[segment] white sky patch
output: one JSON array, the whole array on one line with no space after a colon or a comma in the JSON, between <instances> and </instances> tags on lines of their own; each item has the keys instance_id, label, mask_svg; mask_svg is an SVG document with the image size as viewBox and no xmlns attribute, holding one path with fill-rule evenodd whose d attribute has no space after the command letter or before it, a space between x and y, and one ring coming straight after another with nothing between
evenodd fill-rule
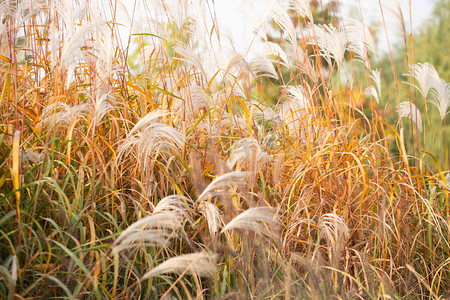
<instances>
[{"instance_id":1,"label":"white sky patch","mask_svg":"<svg viewBox=\"0 0 450 300\"><path fill-rule=\"evenodd\" d=\"M369 26L378 24L382 27L377 31L378 42L378 49L382 52L388 52L388 44L386 39L386 35L384 31L383 22L380 10L379 0L338 0L341 6L343 17L351 17L361 20L361 15L365 25ZM424 21L430 18L435 4L437 0L411 0L411 19L408 10L407 0L398 0L400 3L403 10L403 14L405 19L407 32L411 32L411 20L413 36L418 34ZM389 42L391 47L400 41L400 37L388 29ZM389 2L386 0L381 0L381 4Z\"/></svg>"},{"instance_id":2,"label":"white sky patch","mask_svg":"<svg viewBox=\"0 0 450 300\"><path fill-rule=\"evenodd\" d=\"M254 25L249 15L253 15L258 18L262 22L267 14L270 0L217 0L213 1L209 0L205 6L207 10L210 9L215 9L215 16L219 25L229 30L233 38L235 47L239 52L248 57L250 47L254 50L259 49L258 37L255 38ZM387 52L388 48L379 6L379 0L338 0L341 8L341 13L344 18L350 17L358 20L362 19L364 24L370 26L378 24L382 27L377 31L378 42L378 49L382 52ZM431 15L436 0L411 0L411 11L413 26L412 25L413 34L418 34L421 26ZM138 0L135 7L135 0L121 0L128 11L128 17L132 19L154 17L144 14L151 5L145 4L146 1ZM412 29L409 23L409 13L407 10L407 5L402 5L404 17L405 17L407 33ZM391 47L400 41L400 37L388 30L389 39ZM129 27L123 25L123 30L121 30L121 39L124 44L128 41ZM409 0L399 0L405 3ZM382 4L388 0L381 0ZM147 1L149 3L158 1ZM212 23L207 25L212 27ZM209 15L208 11L205 15Z\"/></svg>"},{"instance_id":3,"label":"white sky patch","mask_svg":"<svg viewBox=\"0 0 450 300\"><path fill-rule=\"evenodd\" d=\"M228 27L235 38L237 48L241 50L247 49L252 42L254 35L243 11L246 9L245 1L241 0L216 0L215 3L217 17L220 23ZM342 15L345 18L349 17L361 20L361 14L364 24L370 26L373 24L382 24L380 9L378 0L339 0ZM418 34L421 26L431 15L436 0L411 0L411 14L413 34ZM267 11L268 0L259 0L251 2L255 8L255 12L262 20ZM384 30L382 27L377 33L379 40L378 47L381 52L387 52L388 48ZM411 29L409 22L409 13L407 10L407 5L402 6L408 33ZM388 31L391 47L400 40L390 31ZM381 3L387 2L382 0Z\"/></svg>"}]
</instances>

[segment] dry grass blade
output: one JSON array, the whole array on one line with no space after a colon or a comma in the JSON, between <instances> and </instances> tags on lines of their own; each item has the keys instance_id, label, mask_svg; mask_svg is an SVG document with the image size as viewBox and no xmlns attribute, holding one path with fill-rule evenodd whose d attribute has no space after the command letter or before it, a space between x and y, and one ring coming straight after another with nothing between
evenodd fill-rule
<instances>
[{"instance_id":1,"label":"dry grass blade","mask_svg":"<svg viewBox=\"0 0 450 300\"><path fill-rule=\"evenodd\" d=\"M141 279L142 280L163 274L172 273L182 274L187 273L198 276L203 277L212 277L217 270L217 263L218 255L210 252L200 252L198 253L186 254L173 257L165 261L145 274Z\"/></svg>"},{"instance_id":2,"label":"dry grass blade","mask_svg":"<svg viewBox=\"0 0 450 300\"><path fill-rule=\"evenodd\" d=\"M20 190L19 192L20 184L20 142L21 132L17 129L14 134L13 145L12 167L13 186L15 190L17 212L20 222Z\"/></svg>"}]
</instances>

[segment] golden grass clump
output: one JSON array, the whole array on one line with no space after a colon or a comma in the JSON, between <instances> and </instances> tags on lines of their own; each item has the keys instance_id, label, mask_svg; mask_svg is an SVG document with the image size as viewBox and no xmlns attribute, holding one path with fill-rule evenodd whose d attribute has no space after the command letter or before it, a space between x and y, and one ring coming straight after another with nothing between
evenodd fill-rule
<instances>
[{"instance_id":1,"label":"golden grass clump","mask_svg":"<svg viewBox=\"0 0 450 300\"><path fill-rule=\"evenodd\" d=\"M242 1L256 34L247 51L241 51L215 17L213 1L185 0L137 2L133 10L126 2L110 1L103 7L99 1L4 0L0 6L0 299L68 298L123 299L379 299L442 299L450 296L450 237L449 173L429 166L423 141L431 102L438 110L443 123L450 107L449 85L430 63L415 63L406 23L408 11L395 0L389 7L383 0L383 29L392 28L405 44L406 74L395 73L398 66L391 60L396 90L387 90L386 74L374 41L374 30L361 20L342 18L339 6L320 4L316 1L272 1L265 18L253 13L252 4Z\"/></svg>"}]
</instances>

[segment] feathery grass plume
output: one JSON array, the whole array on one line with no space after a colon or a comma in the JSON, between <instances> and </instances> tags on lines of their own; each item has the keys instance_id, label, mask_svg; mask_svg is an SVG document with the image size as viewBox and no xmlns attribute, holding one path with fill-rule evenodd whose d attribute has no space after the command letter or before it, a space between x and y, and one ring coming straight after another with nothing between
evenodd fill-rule
<instances>
[{"instance_id":1,"label":"feathery grass plume","mask_svg":"<svg viewBox=\"0 0 450 300\"><path fill-rule=\"evenodd\" d=\"M1 3L0 4L0 15L2 18L2 19L7 16L14 16L16 12L16 8L15 1L10 0L6 0ZM0 23L3 24L3 22Z\"/></svg>"},{"instance_id":2,"label":"feathery grass plume","mask_svg":"<svg viewBox=\"0 0 450 300\"><path fill-rule=\"evenodd\" d=\"M221 233L230 230L246 230L270 237L272 233L278 233L280 224L277 218L277 214L272 207L253 207L255 208L250 208L245 211L237 216L232 220L222 229Z\"/></svg>"},{"instance_id":3,"label":"feathery grass plume","mask_svg":"<svg viewBox=\"0 0 450 300\"><path fill-rule=\"evenodd\" d=\"M357 54L358 57L367 67L369 62L368 57L368 52L370 51L376 55L376 46L372 36L368 28L362 22L350 18L345 20L345 24L344 26L348 44L348 50Z\"/></svg>"},{"instance_id":4,"label":"feathery grass plume","mask_svg":"<svg viewBox=\"0 0 450 300\"><path fill-rule=\"evenodd\" d=\"M231 149L231 153L228 162L228 166L231 170L236 166L237 170L238 169L249 167L251 163L256 164L254 168L250 167L250 170L258 171L259 167L264 166L272 160L271 156L261 149L258 141L252 137L248 137L250 138L240 139L236 141Z\"/></svg>"},{"instance_id":5,"label":"feathery grass plume","mask_svg":"<svg viewBox=\"0 0 450 300\"><path fill-rule=\"evenodd\" d=\"M96 19L96 20L87 24L84 24L77 30L72 34L69 34L69 37L63 42L60 61L61 61L60 66L63 70L67 70L67 74L66 85L67 87L73 82L74 78L74 73L79 64L83 61L92 56L88 50L92 51L93 46L88 40L89 34L94 35L98 35L101 28L105 28L105 21L100 19ZM58 50L58 48L52 49L52 51ZM112 54L112 51L108 51L108 53Z\"/></svg>"},{"instance_id":6,"label":"feathery grass plume","mask_svg":"<svg viewBox=\"0 0 450 300\"><path fill-rule=\"evenodd\" d=\"M17 48L24 49L30 41L27 37L26 32L21 30L27 27L26 22L34 16L37 16L40 10L47 7L42 1L37 1L33 2L30 0L25 1L25 0L20 1L14 0L3 0L0 6L0 55L1 55L9 59L13 59L13 53L16 49L15 55L18 56ZM21 59L25 58L24 54L20 54Z\"/></svg>"},{"instance_id":7,"label":"feathery grass plume","mask_svg":"<svg viewBox=\"0 0 450 300\"><path fill-rule=\"evenodd\" d=\"M190 121L195 122L195 118L194 118L197 114L202 113L202 109L208 110L211 106L211 102L207 93L199 86L195 85L191 85L180 91L180 98L172 98L172 104L175 111L177 115L182 116L185 112L189 118L186 118Z\"/></svg>"},{"instance_id":8,"label":"feathery grass plume","mask_svg":"<svg viewBox=\"0 0 450 300\"><path fill-rule=\"evenodd\" d=\"M308 56L301 47L293 47L289 44L285 46L286 50L285 51L288 57L289 62L296 68L303 73L309 76L312 80L316 81L318 75L314 67L309 58L309 54Z\"/></svg>"},{"instance_id":9,"label":"feathery grass plume","mask_svg":"<svg viewBox=\"0 0 450 300\"><path fill-rule=\"evenodd\" d=\"M11 263L11 278L13 282L13 285L15 285L17 281L18 277L18 271L17 260L17 256L15 255L13 255Z\"/></svg>"},{"instance_id":10,"label":"feathery grass plume","mask_svg":"<svg viewBox=\"0 0 450 300\"><path fill-rule=\"evenodd\" d=\"M441 122L443 121L446 115L450 113L449 109L450 105L450 83L445 82L444 80L437 77L433 77L431 84L432 88L431 91L432 99L427 99L427 101L431 103L437 107L440 113Z\"/></svg>"},{"instance_id":11,"label":"feathery grass plume","mask_svg":"<svg viewBox=\"0 0 450 300\"><path fill-rule=\"evenodd\" d=\"M212 277L217 270L217 265L218 255L214 253L205 251L201 252L181 255L174 257L170 258L157 266L150 271L145 274L140 280L144 280L150 277L158 276L158 275L171 273L182 274L186 273L203 277Z\"/></svg>"},{"instance_id":12,"label":"feathery grass plume","mask_svg":"<svg viewBox=\"0 0 450 300\"><path fill-rule=\"evenodd\" d=\"M308 0L292 0L291 9L292 9L298 13L299 15L303 17L307 17L309 22L313 23L313 17L311 9L311 6Z\"/></svg>"},{"instance_id":13,"label":"feathery grass plume","mask_svg":"<svg viewBox=\"0 0 450 300\"><path fill-rule=\"evenodd\" d=\"M276 123L280 121L280 119L277 113L273 110L271 106L267 106L265 105L261 102L255 100L251 100L251 105L255 108L254 111L254 118L259 122L267 122L267 121Z\"/></svg>"},{"instance_id":14,"label":"feathery grass plume","mask_svg":"<svg viewBox=\"0 0 450 300\"><path fill-rule=\"evenodd\" d=\"M50 7L53 11L57 12L57 16L60 17L63 23L66 27L66 30L69 35L74 34L76 26L75 24L80 23L77 21L84 16L86 12L86 8L85 3L81 3L77 6L79 4L74 1L64 0L54 0L50 2ZM56 24L55 20L53 20L52 24Z\"/></svg>"},{"instance_id":15,"label":"feathery grass plume","mask_svg":"<svg viewBox=\"0 0 450 300\"><path fill-rule=\"evenodd\" d=\"M221 40L224 42L230 38L230 33L217 22L215 24L216 30L211 30L211 24L209 23L210 19L206 17L207 12L209 8L207 8L207 2L200 0L191 0L188 7L189 11L190 19L186 30L192 34L192 40L196 40L197 44L199 48L210 49L217 40Z\"/></svg>"},{"instance_id":16,"label":"feathery grass plume","mask_svg":"<svg viewBox=\"0 0 450 300\"><path fill-rule=\"evenodd\" d=\"M140 120L120 143L117 151L119 161L124 157L133 154L137 159L139 168L146 170L151 170L154 162L157 157L162 154L171 157L174 155L180 155L185 139L184 135L174 128L165 124L157 122L157 120L167 114L166 112L157 110L150 113Z\"/></svg>"},{"instance_id":17,"label":"feathery grass plume","mask_svg":"<svg viewBox=\"0 0 450 300\"><path fill-rule=\"evenodd\" d=\"M50 42L51 56L51 60L50 65L52 69L55 68L58 62L58 56L60 48L61 42L61 38L60 38L58 29L55 21L53 21L50 25L49 36Z\"/></svg>"},{"instance_id":18,"label":"feathery grass plume","mask_svg":"<svg viewBox=\"0 0 450 300\"><path fill-rule=\"evenodd\" d=\"M326 25L308 24L308 31L312 32L309 43L319 46L319 55L323 57L328 63L331 67L332 63L331 60L334 59L339 68L341 64L342 64L345 52L347 49L347 39L345 36L345 31L341 28L337 29L331 24Z\"/></svg>"},{"instance_id":19,"label":"feathery grass plume","mask_svg":"<svg viewBox=\"0 0 450 300\"><path fill-rule=\"evenodd\" d=\"M272 78L278 80L279 78L278 74L271 60L264 55L258 54L256 54L251 60L249 65L250 67L251 75L255 78L257 78L261 76L263 77Z\"/></svg>"},{"instance_id":20,"label":"feathery grass plume","mask_svg":"<svg viewBox=\"0 0 450 300\"><path fill-rule=\"evenodd\" d=\"M306 91L303 86L297 85L299 86L289 86L285 89L288 97L287 101L283 102L278 109L278 113L282 120L284 124L288 126L291 134L298 133L296 134L301 134L300 130L307 125L310 125L314 130L314 125L311 124L312 119L311 110L312 106L309 99Z\"/></svg>"},{"instance_id":21,"label":"feathery grass plume","mask_svg":"<svg viewBox=\"0 0 450 300\"><path fill-rule=\"evenodd\" d=\"M9 42L8 30L6 22L2 21L7 19L5 18L9 16L14 16L16 9L16 8L10 0L6 0L0 3L0 55L1 55L9 59L11 59L10 47L11 46Z\"/></svg>"},{"instance_id":22,"label":"feathery grass plume","mask_svg":"<svg viewBox=\"0 0 450 300\"><path fill-rule=\"evenodd\" d=\"M41 120L39 123L40 126L48 125L57 126L59 125L68 126L73 122L75 118L83 117L88 113L89 105L85 103L73 106L69 106L69 105L63 102L58 102L47 105L44 109L41 116Z\"/></svg>"},{"instance_id":23,"label":"feathery grass plume","mask_svg":"<svg viewBox=\"0 0 450 300\"><path fill-rule=\"evenodd\" d=\"M0 22L0 55L1 55L9 59L10 59L9 49L10 45L6 42L8 41L7 28L6 24L2 24L2 22ZM2 10L1 6L0 8L0 12ZM2 16L0 14L0 20Z\"/></svg>"},{"instance_id":24,"label":"feathery grass plume","mask_svg":"<svg viewBox=\"0 0 450 300\"><path fill-rule=\"evenodd\" d=\"M231 135L237 130L241 129L246 128L247 124L245 120L241 116L237 115L233 116L227 113L222 113L223 116L214 116L211 118L203 118L196 128L197 131L202 132L208 134L201 137L201 141L202 143L216 137L221 136ZM190 139L195 139L195 135L192 134L187 137Z\"/></svg>"},{"instance_id":25,"label":"feathery grass plume","mask_svg":"<svg viewBox=\"0 0 450 300\"><path fill-rule=\"evenodd\" d=\"M71 34L69 36L63 43L61 57L61 65L70 69L75 67L78 61L82 59L82 54L81 47L85 46L86 40L86 36L90 31L94 31L97 26L101 23L97 21L97 23L91 24L86 24L82 26L78 30ZM57 48L51 50L56 52Z\"/></svg>"},{"instance_id":26,"label":"feathery grass plume","mask_svg":"<svg viewBox=\"0 0 450 300\"><path fill-rule=\"evenodd\" d=\"M224 104L222 99L216 95L214 95L211 98L213 105L216 109L213 114L210 115L210 118L203 118L197 127L209 133L209 138L220 136L224 136L232 134L236 130L241 130L247 128L247 123L244 117L240 114L231 114L227 112L223 112L218 109Z\"/></svg>"},{"instance_id":27,"label":"feathery grass plume","mask_svg":"<svg viewBox=\"0 0 450 300\"><path fill-rule=\"evenodd\" d=\"M364 93L366 97L370 97L371 96L375 98L378 104L379 102L379 97L381 94L381 85L380 74L379 70L372 70L372 74L370 77L372 80L372 85L366 88Z\"/></svg>"},{"instance_id":28,"label":"feathery grass plume","mask_svg":"<svg viewBox=\"0 0 450 300\"><path fill-rule=\"evenodd\" d=\"M380 71L378 70L372 70L372 75L370 76L373 81L376 85L377 90L379 97L381 94L381 84Z\"/></svg>"},{"instance_id":29,"label":"feathery grass plume","mask_svg":"<svg viewBox=\"0 0 450 300\"><path fill-rule=\"evenodd\" d=\"M297 102L300 108L305 109L311 108L312 106L308 97L305 89L303 86L299 85L295 86L291 85L286 87L286 91L288 95L289 96Z\"/></svg>"},{"instance_id":30,"label":"feathery grass plume","mask_svg":"<svg viewBox=\"0 0 450 300\"><path fill-rule=\"evenodd\" d=\"M153 214L159 214L165 212L175 212L179 214L188 221L192 223L192 219L190 215L194 212L193 207L193 201L185 196L177 195L171 195L165 197L159 201L153 211Z\"/></svg>"},{"instance_id":31,"label":"feathery grass plume","mask_svg":"<svg viewBox=\"0 0 450 300\"><path fill-rule=\"evenodd\" d=\"M50 11L54 13L55 17L51 21L49 25L49 32L48 37L50 41L50 49L51 59L50 64L52 69L59 63L60 59L59 55L61 50L60 48L64 33L67 33L69 36L73 34L75 30L74 23L75 25L77 21L73 20L73 6L70 4L64 5L65 0L61 1L51 1L50 6ZM66 32L60 29L68 22L66 28Z\"/></svg>"},{"instance_id":32,"label":"feathery grass plume","mask_svg":"<svg viewBox=\"0 0 450 300\"><path fill-rule=\"evenodd\" d=\"M334 213L328 213L319 217L318 224L325 236L330 245L336 245L340 240L349 238L349 230L347 225L342 217Z\"/></svg>"},{"instance_id":33,"label":"feathery grass plume","mask_svg":"<svg viewBox=\"0 0 450 300\"><path fill-rule=\"evenodd\" d=\"M150 112L138 121L132 129L127 135L127 137L128 137L134 134L139 131L140 131L153 124L160 120L162 118L171 114L167 111L165 111L157 109L157 110L152 111Z\"/></svg>"},{"instance_id":34,"label":"feathery grass plume","mask_svg":"<svg viewBox=\"0 0 450 300\"><path fill-rule=\"evenodd\" d=\"M426 98L435 81L439 80L439 76L433 65L426 63L418 63L409 66L409 72L403 75L413 78L419 83L415 85L412 83L406 83L410 84L420 91L424 98Z\"/></svg>"},{"instance_id":35,"label":"feathery grass plume","mask_svg":"<svg viewBox=\"0 0 450 300\"><path fill-rule=\"evenodd\" d=\"M114 56L116 51L116 47L113 40L114 34L113 29L103 18L101 14L102 9L100 2L97 1L88 3L88 9L86 10L89 17L94 20L98 20L96 28L90 32L89 39L86 40L87 52L90 56L89 59L95 60L96 70L99 78L104 82L108 82L112 75L116 72L114 69Z\"/></svg>"},{"instance_id":36,"label":"feathery grass plume","mask_svg":"<svg viewBox=\"0 0 450 300\"><path fill-rule=\"evenodd\" d=\"M260 39L264 41L268 41L268 36L264 26L267 21L268 20L261 20L261 19L256 12L255 6L253 5L255 1L249 0L243 0L242 3L243 3L243 7L242 11L245 16L245 21L250 22L246 24L246 25L250 26L252 31L255 35L255 40Z\"/></svg>"},{"instance_id":37,"label":"feathery grass plume","mask_svg":"<svg viewBox=\"0 0 450 300\"><path fill-rule=\"evenodd\" d=\"M197 201L199 210L206 220L208 225L208 229L210 233L211 236L215 236L218 232L221 226L222 228L223 226L223 221L221 217L219 208L215 205L212 203L205 200L201 200L203 201Z\"/></svg>"},{"instance_id":38,"label":"feathery grass plume","mask_svg":"<svg viewBox=\"0 0 450 300\"><path fill-rule=\"evenodd\" d=\"M106 23L102 23L94 33L93 37L94 41L90 43L90 53L91 57L94 57L99 78L104 82L108 82L109 78L114 74L114 56L116 48L113 42L113 33L111 28Z\"/></svg>"},{"instance_id":39,"label":"feathery grass plume","mask_svg":"<svg viewBox=\"0 0 450 300\"><path fill-rule=\"evenodd\" d=\"M415 122L420 132L423 130L422 123L421 113L413 103L408 101L404 101L399 104L399 108L398 111L400 115L400 118L405 117L409 118Z\"/></svg>"},{"instance_id":40,"label":"feathery grass plume","mask_svg":"<svg viewBox=\"0 0 450 300\"><path fill-rule=\"evenodd\" d=\"M230 188L234 187L243 188L246 186L246 179L250 176L250 172L235 171L233 172L226 173L214 179L205 189L200 195L197 199L197 202L203 201L215 196L224 195L228 194Z\"/></svg>"},{"instance_id":41,"label":"feathery grass plume","mask_svg":"<svg viewBox=\"0 0 450 300\"><path fill-rule=\"evenodd\" d=\"M232 78L233 76L232 75L234 70L240 70L242 66L246 66L246 64L243 56L239 53L234 53L229 59L225 60L222 61L227 63L223 64L219 64L219 68L224 70L224 76L222 80L223 83L227 78ZM235 78L240 77L238 76L240 75L236 74ZM221 67L221 65L225 65L225 68Z\"/></svg>"},{"instance_id":42,"label":"feathery grass plume","mask_svg":"<svg viewBox=\"0 0 450 300\"><path fill-rule=\"evenodd\" d=\"M187 62L199 70L204 77L207 83L208 79L207 74L203 65L203 61L201 57L196 52L196 50L189 47L185 45L179 44L173 47L173 48L175 52L181 56L180 58L174 58L178 60Z\"/></svg>"},{"instance_id":43,"label":"feathery grass plume","mask_svg":"<svg viewBox=\"0 0 450 300\"><path fill-rule=\"evenodd\" d=\"M267 41L269 42L265 42L265 54L271 56L278 58L273 62L277 63L279 60L283 66L289 67L289 61L287 55L280 45L277 43L271 42Z\"/></svg>"},{"instance_id":44,"label":"feathery grass plume","mask_svg":"<svg viewBox=\"0 0 450 300\"><path fill-rule=\"evenodd\" d=\"M107 114L111 111L115 109L115 108L108 99L113 97L108 93L102 95L101 96L97 94L94 103L92 113L92 119L91 124L90 126L94 127L94 128L98 126L105 116Z\"/></svg>"},{"instance_id":45,"label":"feathery grass plume","mask_svg":"<svg viewBox=\"0 0 450 300\"><path fill-rule=\"evenodd\" d=\"M121 233L114 243L113 248L113 252L119 252L126 249L142 246L157 246L155 245L167 246L169 242L169 238L174 235L174 233L177 229L181 229L183 225L183 219L181 214L176 211L164 211L146 217L132 224L125 230Z\"/></svg>"},{"instance_id":46,"label":"feathery grass plume","mask_svg":"<svg viewBox=\"0 0 450 300\"><path fill-rule=\"evenodd\" d=\"M192 20L191 15L192 11L189 9L193 6L192 3L194 1L182 0L165 0L160 2L163 6L163 11L166 13L169 20L174 21L180 31L187 22Z\"/></svg>"},{"instance_id":47,"label":"feathery grass plume","mask_svg":"<svg viewBox=\"0 0 450 300\"><path fill-rule=\"evenodd\" d=\"M282 29L282 32L287 34L288 40L295 48L297 45L297 39L294 25L290 17L287 12L287 7L283 7L278 0L270 0L270 6L268 16L273 19L276 24Z\"/></svg>"},{"instance_id":48,"label":"feathery grass plume","mask_svg":"<svg viewBox=\"0 0 450 300\"><path fill-rule=\"evenodd\" d=\"M386 0L382 5L382 7L387 25L396 33L400 34L404 42L406 42L406 31L405 20L401 5L398 0Z\"/></svg>"},{"instance_id":49,"label":"feathery grass plume","mask_svg":"<svg viewBox=\"0 0 450 300\"><path fill-rule=\"evenodd\" d=\"M374 86L370 86L365 89L364 94L367 97L374 97L377 103L379 103L379 99L377 90Z\"/></svg>"},{"instance_id":50,"label":"feathery grass plume","mask_svg":"<svg viewBox=\"0 0 450 300\"><path fill-rule=\"evenodd\" d=\"M24 162L29 162L33 164L38 164L36 163L42 162L43 156L43 154L39 153L37 153L31 149L27 148L22 150L21 151L20 157L23 163Z\"/></svg>"}]
</instances>

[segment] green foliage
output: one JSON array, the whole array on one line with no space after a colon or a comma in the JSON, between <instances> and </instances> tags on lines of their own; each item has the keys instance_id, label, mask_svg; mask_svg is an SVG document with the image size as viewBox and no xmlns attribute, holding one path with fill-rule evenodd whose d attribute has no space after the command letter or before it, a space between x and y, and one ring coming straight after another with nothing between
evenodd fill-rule
<instances>
[{"instance_id":1,"label":"green foliage","mask_svg":"<svg viewBox=\"0 0 450 300\"><path fill-rule=\"evenodd\" d=\"M438 108L430 103L431 95L427 95L426 102L420 91L405 83L419 85L415 78L408 78L405 74L412 71L412 63L428 63L434 66L441 79L448 82L450 77L449 66L450 61L447 53L450 46L447 36L450 29L449 17L450 11L450 1L442 0L437 3L433 14L430 18L414 36L412 48L405 49L403 44L395 45L393 52L393 62L396 74L400 81L396 81L394 76L390 58L388 54L383 57L380 64L382 69L387 91L382 99L381 104L384 108L387 121L394 127L398 125L397 107L396 96L392 96L398 93L400 101L411 99L421 112L424 125L424 134L416 132L415 125L408 119L402 120L405 131L405 137L412 137L404 139L408 153L413 156L423 157L429 167L436 172L449 169L450 158L449 153L450 141L448 137L450 133L450 127L446 124L450 122L449 114L441 121ZM396 154L398 148L395 144L390 144L390 151ZM438 160L434 161L426 153L431 154Z\"/></svg>"}]
</instances>

